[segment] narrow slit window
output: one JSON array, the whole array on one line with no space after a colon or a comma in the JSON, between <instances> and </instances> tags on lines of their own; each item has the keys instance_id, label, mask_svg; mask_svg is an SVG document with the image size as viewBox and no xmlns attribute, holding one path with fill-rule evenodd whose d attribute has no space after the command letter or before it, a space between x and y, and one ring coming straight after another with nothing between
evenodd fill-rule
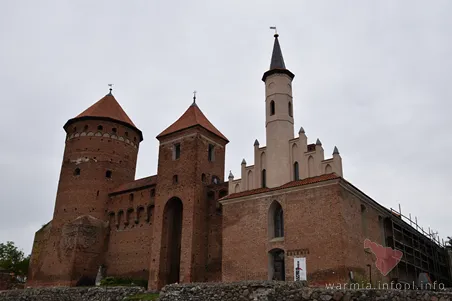
<instances>
[{"instance_id":1,"label":"narrow slit window","mask_svg":"<svg viewBox=\"0 0 452 301\"><path fill-rule=\"evenodd\" d=\"M270 103L270 114L271 116L275 114L275 102L272 100Z\"/></svg>"},{"instance_id":2,"label":"narrow slit window","mask_svg":"<svg viewBox=\"0 0 452 301\"><path fill-rule=\"evenodd\" d=\"M208 153L208 158L209 162L213 162L215 159L215 151L214 153L215 148L213 144L209 144Z\"/></svg>"},{"instance_id":3,"label":"narrow slit window","mask_svg":"<svg viewBox=\"0 0 452 301\"><path fill-rule=\"evenodd\" d=\"M176 160L180 158L181 150L180 143L178 143L174 145L173 152L174 152L173 155L174 160Z\"/></svg>"}]
</instances>

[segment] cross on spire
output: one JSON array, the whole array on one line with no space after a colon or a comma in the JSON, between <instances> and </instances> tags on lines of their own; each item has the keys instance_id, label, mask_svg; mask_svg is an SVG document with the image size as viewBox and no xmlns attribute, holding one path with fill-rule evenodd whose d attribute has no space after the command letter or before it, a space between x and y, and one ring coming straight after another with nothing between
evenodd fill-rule
<instances>
[{"instance_id":1,"label":"cross on spire","mask_svg":"<svg viewBox=\"0 0 452 301\"><path fill-rule=\"evenodd\" d=\"M197 91L195 91L197 90L193 91L193 104L197 103L196 102L196 97Z\"/></svg>"},{"instance_id":2,"label":"cross on spire","mask_svg":"<svg viewBox=\"0 0 452 301\"><path fill-rule=\"evenodd\" d=\"M112 94L112 88L113 84L108 84L109 88L109 94Z\"/></svg>"}]
</instances>

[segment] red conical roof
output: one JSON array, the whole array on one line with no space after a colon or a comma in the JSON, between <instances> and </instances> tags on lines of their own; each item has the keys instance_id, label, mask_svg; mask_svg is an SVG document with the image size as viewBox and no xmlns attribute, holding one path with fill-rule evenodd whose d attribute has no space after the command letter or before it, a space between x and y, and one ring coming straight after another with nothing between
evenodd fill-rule
<instances>
[{"instance_id":1,"label":"red conical roof","mask_svg":"<svg viewBox=\"0 0 452 301\"><path fill-rule=\"evenodd\" d=\"M228 142L230 141L218 130L212 124L205 116L196 104L197 103L193 103L178 120L171 125L156 137L159 138L175 132L176 132L198 125L204 128L214 134L218 136Z\"/></svg>"},{"instance_id":2,"label":"red conical roof","mask_svg":"<svg viewBox=\"0 0 452 301\"><path fill-rule=\"evenodd\" d=\"M140 135L140 142L143 138L141 132L135 125L122 108L115 98L111 93L106 95L87 109L75 117L67 121L64 126L65 130L67 126L79 120L88 119L106 119L111 120L130 126L138 131Z\"/></svg>"},{"instance_id":3,"label":"red conical roof","mask_svg":"<svg viewBox=\"0 0 452 301\"><path fill-rule=\"evenodd\" d=\"M111 93L109 93L101 99L84 111L74 118L89 117L104 117L114 119L130 125L136 128L136 127L132 121L125 112L115 98Z\"/></svg>"}]
</instances>

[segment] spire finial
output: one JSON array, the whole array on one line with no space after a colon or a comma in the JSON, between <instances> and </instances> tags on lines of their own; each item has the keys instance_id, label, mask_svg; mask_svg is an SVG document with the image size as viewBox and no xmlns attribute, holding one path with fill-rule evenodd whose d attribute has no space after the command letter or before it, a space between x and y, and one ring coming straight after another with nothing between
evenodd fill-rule
<instances>
[{"instance_id":1,"label":"spire finial","mask_svg":"<svg viewBox=\"0 0 452 301\"><path fill-rule=\"evenodd\" d=\"M111 96L112 92L112 88L113 84L108 84L109 88L109 93Z\"/></svg>"},{"instance_id":2,"label":"spire finial","mask_svg":"<svg viewBox=\"0 0 452 301\"><path fill-rule=\"evenodd\" d=\"M269 28L275 30L274 38L275 37L276 38L280 35L278 35L276 26L272 26Z\"/></svg>"},{"instance_id":3,"label":"spire finial","mask_svg":"<svg viewBox=\"0 0 452 301\"><path fill-rule=\"evenodd\" d=\"M193 91L193 102L191 106L196 106L196 97L197 91L195 91L197 90Z\"/></svg>"}]
</instances>

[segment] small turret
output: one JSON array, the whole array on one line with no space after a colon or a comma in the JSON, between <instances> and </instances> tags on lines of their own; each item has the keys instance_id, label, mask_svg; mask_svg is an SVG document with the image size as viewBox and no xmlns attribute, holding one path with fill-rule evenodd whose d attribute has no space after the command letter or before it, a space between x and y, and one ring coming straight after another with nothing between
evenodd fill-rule
<instances>
[{"instance_id":1,"label":"small turret","mask_svg":"<svg viewBox=\"0 0 452 301\"><path fill-rule=\"evenodd\" d=\"M234 174L233 176L232 171L230 171L228 178L228 194L234 193L233 192L233 186Z\"/></svg>"}]
</instances>

